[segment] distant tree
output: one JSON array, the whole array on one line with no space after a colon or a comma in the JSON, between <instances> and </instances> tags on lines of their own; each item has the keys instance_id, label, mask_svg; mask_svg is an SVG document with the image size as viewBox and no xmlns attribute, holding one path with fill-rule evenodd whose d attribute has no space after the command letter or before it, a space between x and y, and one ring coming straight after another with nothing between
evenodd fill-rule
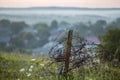
<instances>
[{"instance_id":1,"label":"distant tree","mask_svg":"<svg viewBox=\"0 0 120 80\"><path fill-rule=\"evenodd\" d=\"M5 19L1 20L0 21L0 28L3 27L7 28L10 27L10 21Z\"/></svg>"},{"instance_id":2,"label":"distant tree","mask_svg":"<svg viewBox=\"0 0 120 80\"><path fill-rule=\"evenodd\" d=\"M38 33L36 35L38 43L37 45L39 46L39 47L44 45L44 44L48 42L48 39L50 35L49 27L45 24L44 25L41 23L37 24L33 27L36 29Z\"/></svg>"},{"instance_id":3,"label":"distant tree","mask_svg":"<svg viewBox=\"0 0 120 80\"><path fill-rule=\"evenodd\" d=\"M120 29L109 29L104 35L100 37L101 44L99 46L99 50L100 50L102 54L101 53L101 58L106 61L112 61L115 57L115 59L119 59L120 62Z\"/></svg>"},{"instance_id":4,"label":"distant tree","mask_svg":"<svg viewBox=\"0 0 120 80\"><path fill-rule=\"evenodd\" d=\"M24 45L22 37L19 35L15 35L17 36L12 37L10 43L10 45L14 46L14 48L17 48L15 49L20 48L24 47Z\"/></svg>"},{"instance_id":5,"label":"distant tree","mask_svg":"<svg viewBox=\"0 0 120 80\"><path fill-rule=\"evenodd\" d=\"M35 45L35 37L32 33L28 32L23 32L13 37L12 38L10 42L10 45L12 45L16 48L23 49L24 48L29 49L30 48L34 48L35 47L34 43Z\"/></svg>"},{"instance_id":6,"label":"distant tree","mask_svg":"<svg viewBox=\"0 0 120 80\"><path fill-rule=\"evenodd\" d=\"M87 34L88 30L88 26L86 24L82 23L79 23L75 25L76 31L77 32L83 37L87 36L88 32Z\"/></svg>"},{"instance_id":7,"label":"distant tree","mask_svg":"<svg viewBox=\"0 0 120 80\"><path fill-rule=\"evenodd\" d=\"M119 28L120 30L120 18L118 18L114 21L113 21L107 25L106 30L111 29Z\"/></svg>"},{"instance_id":8,"label":"distant tree","mask_svg":"<svg viewBox=\"0 0 120 80\"><path fill-rule=\"evenodd\" d=\"M5 19L1 20L0 21L0 36L5 37L6 36L10 36L11 32L10 25L10 21Z\"/></svg>"},{"instance_id":9,"label":"distant tree","mask_svg":"<svg viewBox=\"0 0 120 80\"><path fill-rule=\"evenodd\" d=\"M120 28L120 18L117 18L116 20L117 28Z\"/></svg>"},{"instance_id":10,"label":"distant tree","mask_svg":"<svg viewBox=\"0 0 120 80\"><path fill-rule=\"evenodd\" d=\"M51 27L49 28L53 29L56 29L58 27L58 23L57 20L53 20L51 23Z\"/></svg>"},{"instance_id":11,"label":"distant tree","mask_svg":"<svg viewBox=\"0 0 120 80\"><path fill-rule=\"evenodd\" d=\"M28 27L28 25L24 22L12 22L11 25L11 29L13 34L17 34L21 31L26 27Z\"/></svg>"},{"instance_id":12,"label":"distant tree","mask_svg":"<svg viewBox=\"0 0 120 80\"><path fill-rule=\"evenodd\" d=\"M10 24L11 22L9 20L5 19L1 20L0 21L0 50L5 50L6 48L6 46L9 42L11 35Z\"/></svg>"},{"instance_id":13,"label":"distant tree","mask_svg":"<svg viewBox=\"0 0 120 80\"><path fill-rule=\"evenodd\" d=\"M91 30L95 36L99 36L105 33L105 28L106 24L107 24L105 20L97 20L99 21L95 21L97 22L91 26Z\"/></svg>"},{"instance_id":14,"label":"distant tree","mask_svg":"<svg viewBox=\"0 0 120 80\"><path fill-rule=\"evenodd\" d=\"M27 48L32 48L36 47L35 42L36 44L36 40L34 35L30 32L22 32L21 37L23 39L24 47Z\"/></svg>"}]
</instances>

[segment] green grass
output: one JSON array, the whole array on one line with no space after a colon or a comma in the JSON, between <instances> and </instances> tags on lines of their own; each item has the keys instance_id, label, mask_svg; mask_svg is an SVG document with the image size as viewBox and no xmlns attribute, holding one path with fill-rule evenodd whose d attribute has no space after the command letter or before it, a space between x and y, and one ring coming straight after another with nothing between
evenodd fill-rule
<instances>
[{"instance_id":1,"label":"green grass","mask_svg":"<svg viewBox=\"0 0 120 80\"><path fill-rule=\"evenodd\" d=\"M31 57L33 56L17 53L8 53L0 52L0 80L65 80L67 79L63 76L59 76L55 73L57 73L58 66L61 64L57 63L54 63L50 65L51 62L49 58L43 57ZM68 80L120 80L120 68L116 68L114 67L108 66L108 63L100 63L96 65L91 64L89 65L82 66L69 72L67 76L68 76Z\"/></svg>"}]
</instances>

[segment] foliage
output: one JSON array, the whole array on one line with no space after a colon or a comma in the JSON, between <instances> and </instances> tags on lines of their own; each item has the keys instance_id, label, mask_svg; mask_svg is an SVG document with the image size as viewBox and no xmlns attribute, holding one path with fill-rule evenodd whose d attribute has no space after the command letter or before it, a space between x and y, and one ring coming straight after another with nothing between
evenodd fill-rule
<instances>
[{"instance_id":1,"label":"foliage","mask_svg":"<svg viewBox=\"0 0 120 80\"><path fill-rule=\"evenodd\" d=\"M19 34L13 37L12 36L11 43L11 44L15 46L17 48L33 48L35 45L34 46L35 42L35 37L32 33L28 32L23 32ZM20 37L22 38L19 38Z\"/></svg>"},{"instance_id":2,"label":"foliage","mask_svg":"<svg viewBox=\"0 0 120 80\"><path fill-rule=\"evenodd\" d=\"M11 28L10 30L10 23L12 23L8 20L2 19L4 20L0 20L0 38L1 36L4 37L12 35L11 34L11 30L10 32Z\"/></svg>"},{"instance_id":3,"label":"foliage","mask_svg":"<svg viewBox=\"0 0 120 80\"><path fill-rule=\"evenodd\" d=\"M99 21L95 21L97 22L91 26L91 30L95 36L99 36L103 34L104 34L105 31L104 28L106 25L107 24L106 21L102 20L97 20Z\"/></svg>"},{"instance_id":4,"label":"foliage","mask_svg":"<svg viewBox=\"0 0 120 80\"><path fill-rule=\"evenodd\" d=\"M15 34L19 33L21 31L26 27L28 27L28 25L24 22L12 22L10 26L11 28L12 33Z\"/></svg>"},{"instance_id":5,"label":"foliage","mask_svg":"<svg viewBox=\"0 0 120 80\"><path fill-rule=\"evenodd\" d=\"M50 25L47 25L47 23L38 23L34 25L28 25L24 22L22 21L14 22L16 21L11 21L6 19L0 20L0 50L5 51L13 51L17 49L18 50L22 50L24 51L26 49L31 49L44 46L47 42L48 44L48 39L52 38L53 39L60 34L61 37L61 31L62 32L64 33L66 29L71 28L76 30L77 34L83 37L94 36L96 37L97 36L103 35L106 31L106 30L115 28L119 28L120 30L120 18L117 18L117 19L109 23L108 23L104 20L98 20L94 23L90 22L87 23L89 24L82 22L77 22L73 24L72 22L70 25L69 21L62 21L59 24L57 20L52 20ZM61 38L61 42L65 37L63 35L63 38ZM118 51L120 50L116 50L116 52Z\"/></svg>"},{"instance_id":6,"label":"foliage","mask_svg":"<svg viewBox=\"0 0 120 80\"><path fill-rule=\"evenodd\" d=\"M51 23L51 27L50 25L51 29L56 29L58 27L58 23L57 20L53 20Z\"/></svg>"},{"instance_id":7,"label":"foliage","mask_svg":"<svg viewBox=\"0 0 120 80\"><path fill-rule=\"evenodd\" d=\"M66 80L65 76L59 76L56 74L58 69L57 70L58 64L59 63L53 63L47 58L41 56L35 57L31 57L33 56L23 54L15 53L11 53L11 54L0 52L0 80ZM80 67L73 70L74 71L69 72L67 76L68 76L68 80L120 80L120 69L108 66L108 63L96 63L98 64L93 63L95 64L90 64L83 66Z\"/></svg>"},{"instance_id":8,"label":"foliage","mask_svg":"<svg viewBox=\"0 0 120 80\"><path fill-rule=\"evenodd\" d=\"M112 61L114 59L119 59L120 61L120 29L111 29L107 31L104 35L100 37L101 43L99 46L99 48L102 54L101 57L106 61Z\"/></svg>"},{"instance_id":9,"label":"foliage","mask_svg":"<svg viewBox=\"0 0 120 80\"><path fill-rule=\"evenodd\" d=\"M106 30L112 29L116 29L116 28L120 29L120 18L118 18L114 21L113 21L107 25Z\"/></svg>"},{"instance_id":10,"label":"foliage","mask_svg":"<svg viewBox=\"0 0 120 80\"><path fill-rule=\"evenodd\" d=\"M15 50L16 51L26 51L28 49L32 49L38 47L40 47L47 43L48 39L50 35L49 29L48 25L47 25L43 23L39 23L35 25L33 26L35 27L31 27L24 22L20 21L22 22L14 22L14 21L12 22L8 20L0 20L0 50L10 52Z\"/></svg>"},{"instance_id":11,"label":"foliage","mask_svg":"<svg viewBox=\"0 0 120 80\"><path fill-rule=\"evenodd\" d=\"M1 20L0 21L0 28L3 27L9 27L10 23L10 21L5 19Z\"/></svg>"},{"instance_id":12,"label":"foliage","mask_svg":"<svg viewBox=\"0 0 120 80\"><path fill-rule=\"evenodd\" d=\"M76 29L76 33L77 31L79 35L80 34L83 38L83 36L87 36L88 26L86 24L82 23L79 23L75 25L76 27L75 26Z\"/></svg>"},{"instance_id":13,"label":"foliage","mask_svg":"<svg viewBox=\"0 0 120 80\"><path fill-rule=\"evenodd\" d=\"M39 32L35 35L37 36L39 40L38 39L39 45L39 46L43 46L46 42L47 44L48 39L50 35L50 33L49 29L47 25L42 23L38 23L40 24L36 24L35 27L34 25L35 29Z\"/></svg>"}]
</instances>

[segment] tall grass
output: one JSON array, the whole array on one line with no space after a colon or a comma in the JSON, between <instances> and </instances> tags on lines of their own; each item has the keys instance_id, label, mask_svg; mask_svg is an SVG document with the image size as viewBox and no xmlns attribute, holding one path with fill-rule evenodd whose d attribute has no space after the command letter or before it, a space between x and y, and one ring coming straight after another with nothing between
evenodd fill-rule
<instances>
[{"instance_id":1,"label":"tall grass","mask_svg":"<svg viewBox=\"0 0 120 80\"><path fill-rule=\"evenodd\" d=\"M8 53L0 52L0 80L66 80L65 76L60 75L58 76L57 74L59 63L55 63L51 64L52 62L48 59L50 58L38 57L31 57L33 56L17 53ZM111 65L110 67L108 63L101 62L103 63L91 64L82 66L71 71L67 74L68 78L67 80L120 80L120 68L112 67Z\"/></svg>"}]
</instances>

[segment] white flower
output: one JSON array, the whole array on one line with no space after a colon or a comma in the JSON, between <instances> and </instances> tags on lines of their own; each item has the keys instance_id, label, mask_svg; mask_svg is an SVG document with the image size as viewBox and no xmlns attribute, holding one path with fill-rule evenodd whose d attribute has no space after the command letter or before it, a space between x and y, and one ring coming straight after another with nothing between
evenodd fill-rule
<instances>
[{"instance_id":1,"label":"white flower","mask_svg":"<svg viewBox=\"0 0 120 80\"><path fill-rule=\"evenodd\" d=\"M25 71L25 68L23 68L18 71L23 72Z\"/></svg>"},{"instance_id":2,"label":"white flower","mask_svg":"<svg viewBox=\"0 0 120 80\"><path fill-rule=\"evenodd\" d=\"M43 67L44 67L44 64L39 64Z\"/></svg>"},{"instance_id":3,"label":"white flower","mask_svg":"<svg viewBox=\"0 0 120 80\"><path fill-rule=\"evenodd\" d=\"M55 67L56 70L59 70L57 69L59 68Z\"/></svg>"},{"instance_id":4,"label":"white flower","mask_svg":"<svg viewBox=\"0 0 120 80\"><path fill-rule=\"evenodd\" d=\"M30 67L29 71L32 72L32 69Z\"/></svg>"},{"instance_id":5,"label":"white flower","mask_svg":"<svg viewBox=\"0 0 120 80\"><path fill-rule=\"evenodd\" d=\"M16 79L19 80L21 79Z\"/></svg>"},{"instance_id":6,"label":"white flower","mask_svg":"<svg viewBox=\"0 0 120 80\"><path fill-rule=\"evenodd\" d=\"M30 67L31 69L35 67L33 66L32 64Z\"/></svg>"},{"instance_id":7,"label":"white flower","mask_svg":"<svg viewBox=\"0 0 120 80\"><path fill-rule=\"evenodd\" d=\"M94 59L93 62L98 63L100 63L100 60L98 59Z\"/></svg>"},{"instance_id":8,"label":"white flower","mask_svg":"<svg viewBox=\"0 0 120 80\"><path fill-rule=\"evenodd\" d=\"M32 58L34 59L31 59L31 61L35 61L37 59Z\"/></svg>"},{"instance_id":9,"label":"white flower","mask_svg":"<svg viewBox=\"0 0 120 80\"><path fill-rule=\"evenodd\" d=\"M26 73L28 77L31 76L31 73Z\"/></svg>"},{"instance_id":10,"label":"white flower","mask_svg":"<svg viewBox=\"0 0 120 80\"><path fill-rule=\"evenodd\" d=\"M88 77L86 77L86 80L94 80L92 78Z\"/></svg>"},{"instance_id":11,"label":"white flower","mask_svg":"<svg viewBox=\"0 0 120 80\"><path fill-rule=\"evenodd\" d=\"M100 63L100 60L98 59L95 61L98 63Z\"/></svg>"},{"instance_id":12,"label":"white flower","mask_svg":"<svg viewBox=\"0 0 120 80\"><path fill-rule=\"evenodd\" d=\"M109 69L108 65L105 65L104 67L105 69Z\"/></svg>"},{"instance_id":13,"label":"white flower","mask_svg":"<svg viewBox=\"0 0 120 80\"><path fill-rule=\"evenodd\" d=\"M43 77L40 77L40 79L43 79Z\"/></svg>"}]
</instances>

